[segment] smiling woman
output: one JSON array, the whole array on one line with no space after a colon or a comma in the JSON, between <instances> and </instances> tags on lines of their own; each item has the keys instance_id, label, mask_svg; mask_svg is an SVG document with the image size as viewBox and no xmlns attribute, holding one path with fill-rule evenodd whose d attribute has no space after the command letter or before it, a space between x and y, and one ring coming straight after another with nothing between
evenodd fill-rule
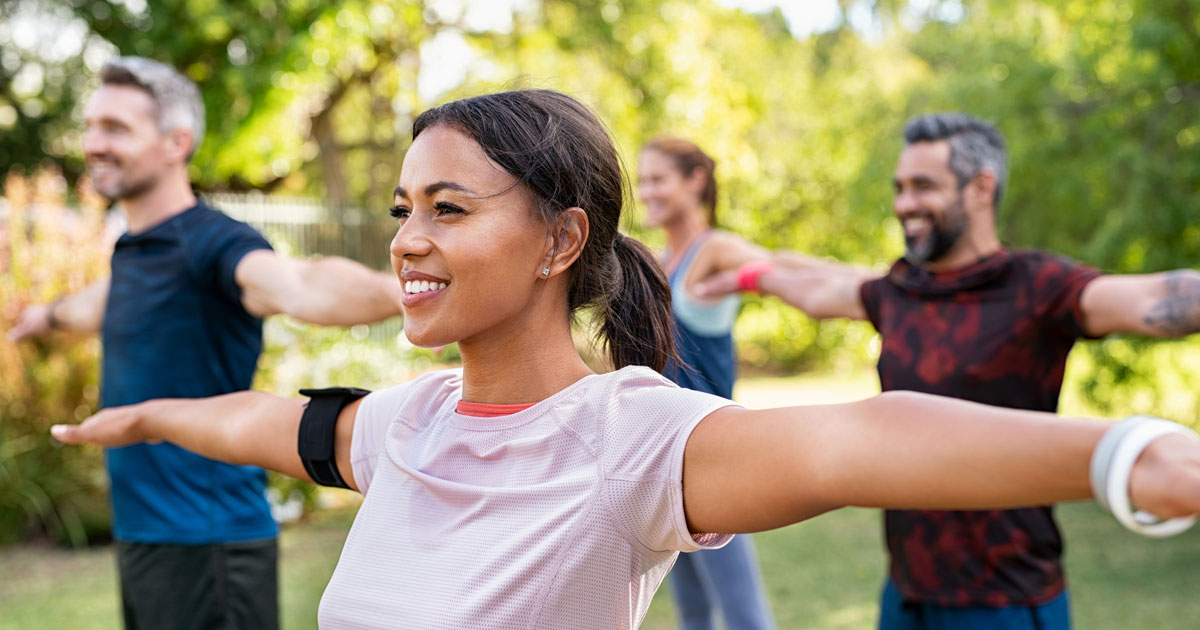
<instances>
[{"instance_id":1,"label":"smiling woman","mask_svg":"<svg viewBox=\"0 0 1200 630\"><path fill-rule=\"evenodd\" d=\"M668 250L661 256L672 292L673 333L680 360L670 362L662 374L680 386L732 399L737 367L732 331L741 299L731 295L714 301L694 298L695 283L718 269L735 267L766 256L765 251L735 234L716 229L717 182L715 175L716 162L695 144L683 138L659 137L644 146L638 158L638 195L646 210L646 224L665 230ZM748 537L736 539L724 547L680 556L670 575L672 594L683 630L715 628L718 613L728 627L749 630L772 628L774 624L761 581L752 543Z\"/></svg>"},{"instance_id":2,"label":"smiling woman","mask_svg":"<svg viewBox=\"0 0 1200 630\"><path fill-rule=\"evenodd\" d=\"M614 366L647 365L660 369L671 351L668 317L669 290L653 258L643 245L616 232L626 188L617 154L599 121L576 101L555 92L528 90L454 102L422 114L414 124L414 141L405 158L392 211L401 226L391 244L392 263L401 281L422 283L405 292L406 332L416 345L438 345L459 341L466 360L490 363L494 352L507 357L538 357L511 385L496 378L468 386L467 400L487 400L474 394L476 386L503 393L499 402L539 401L589 372L570 342L571 315L583 307L598 307L603 322L601 338ZM425 282L447 285L444 289L425 291Z\"/></svg>"},{"instance_id":3,"label":"smiling woman","mask_svg":"<svg viewBox=\"0 0 1200 630\"><path fill-rule=\"evenodd\" d=\"M364 396L353 389L310 393L312 401L247 392L200 400L164 400L105 410L76 427L56 426L59 440L116 446L161 439L227 462L259 464L304 479L317 476L366 496L319 609L323 628L629 628L637 626L678 552L721 546L735 533L781 527L843 505L922 508L996 508L1089 497L1088 459L1107 428L1102 424L899 392L849 404L747 411L718 396L679 388L656 373L673 354L669 327L670 289L647 249L616 231L626 189L617 154L600 121L581 104L557 92L534 90L492 94L449 103L419 116L394 199L398 230L391 244L392 265L405 284L405 334L419 346L459 342L464 365ZM1200 448L1181 435L1146 440L1131 476L1127 489L1136 505L1163 518L1200 512ZM570 334L574 312L595 307L614 372L595 375L576 353ZM1172 432L1156 424L1140 436Z\"/></svg>"}]
</instances>

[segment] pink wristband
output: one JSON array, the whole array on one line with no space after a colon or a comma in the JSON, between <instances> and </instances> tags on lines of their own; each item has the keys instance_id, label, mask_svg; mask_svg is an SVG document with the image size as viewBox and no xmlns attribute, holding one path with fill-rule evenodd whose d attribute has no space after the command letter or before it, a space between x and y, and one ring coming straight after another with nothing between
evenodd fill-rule
<instances>
[{"instance_id":1,"label":"pink wristband","mask_svg":"<svg viewBox=\"0 0 1200 630\"><path fill-rule=\"evenodd\" d=\"M760 292L759 280L761 275L771 270L771 263L767 260L756 260L744 264L738 268L737 277L738 289L742 292L751 292L756 293Z\"/></svg>"}]
</instances>

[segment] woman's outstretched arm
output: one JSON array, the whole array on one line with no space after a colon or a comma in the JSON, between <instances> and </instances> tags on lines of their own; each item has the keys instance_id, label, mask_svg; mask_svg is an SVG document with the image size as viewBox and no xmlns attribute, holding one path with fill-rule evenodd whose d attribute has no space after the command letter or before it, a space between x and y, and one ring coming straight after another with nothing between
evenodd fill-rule
<instances>
[{"instance_id":1,"label":"woman's outstretched arm","mask_svg":"<svg viewBox=\"0 0 1200 630\"><path fill-rule=\"evenodd\" d=\"M897 391L849 404L754 410L726 408L713 413L698 425L686 446L684 462L684 507L692 531L730 533L760 531L797 522L841 506L925 509L999 509L1091 498L1088 463L1108 423L1060 418L1052 414L999 408L954 399ZM1162 518L1200 513L1200 447L1180 435L1156 439L1137 461L1129 484L1134 504Z\"/></svg>"},{"instance_id":2,"label":"woman's outstretched arm","mask_svg":"<svg viewBox=\"0 0 1200 630\"><path fill-rule=\"evenodd\" d=\"M51 430L54 437L67 444L90 443L108 447L119 447L141 442L166 441L212 459L240 465L253 465L272 470L300 479L311 481L299 455L297 442L301 418L309 398L284 398L260 392L245 391L202 399L164 399L102 410L79 425L55 425ZM339 473L350 488L357 489L350 463L350 447L356 412L361 399L346 405L338 416L335 433L335 456Z\"/></svg>"}]
</instances>

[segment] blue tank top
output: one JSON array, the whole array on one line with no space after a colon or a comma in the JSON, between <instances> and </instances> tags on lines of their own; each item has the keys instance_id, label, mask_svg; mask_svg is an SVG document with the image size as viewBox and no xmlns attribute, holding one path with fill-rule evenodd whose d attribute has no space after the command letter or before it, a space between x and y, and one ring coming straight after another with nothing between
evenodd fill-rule
<instances>
[{"instance_id":1,"label":"blue tank top","mask_svg":"<svg viewBox=\"0 0 1200 630\"><path fill-rule=\"evenodd\" d=\"M709 236L707 232L694 240L678 266L668 276L672 294L672 329L677 352L683 363L669 361L663 372L666 377L682 387L731 398L736 374L736 359L731 330L741 301L737 294L726 297L714 303L700 302L686 292L686 279L698 253Z\"/></svg>"}]
</instances>

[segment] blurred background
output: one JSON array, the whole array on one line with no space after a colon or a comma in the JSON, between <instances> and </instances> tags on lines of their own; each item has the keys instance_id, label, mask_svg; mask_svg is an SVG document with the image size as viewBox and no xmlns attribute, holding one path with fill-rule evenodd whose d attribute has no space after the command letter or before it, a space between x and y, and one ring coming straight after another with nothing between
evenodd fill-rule
<instances>
[{"instance_id":1,"label":"blurred background","mask_svg":"<svg viewBox=\"0 0 1200 630\"><path fill-rule=\"evenodd\" d=\"M25 304L48 301L106 274L115 218L84 182L80 111L101 65L114 54L146 55L174 65L201 86L209 131L190 168L196 189L226 211L259 227L286 254L342 254L383 269L393 225L386 214L415 115L448 99L513 87L550 87L582 98L607 122L631 170L640 144L661 132L692 138L717 159L719 224L759 243L884 268L903 251L902 234L891 214L891 174L909 115L955 109L995 122L1009 142L1012 182L999 216L1001 237L1012 246L1050 249L1117 273L1200 266L1200 0L685 0L430 0L424 1L0 0L0 329L9 327ZM0 340L0 542L13 554L37 544L85 546L107 539L107 501L99 450L56 447L46 435L50 423L87 417L97 406L97 341L63 335L18 346ZM771 390L770 402L812 400L811 392L870 395L878 338L866 323L814 322L772 300L749 299L735 330L745 377L740 396ZM1081 344L1071 357L1061 411L1111 416L1149 411L1195 425L1200 418L1200 338L1178 342L1123 338ZM308 385L385 386L457 355L411 348L398 321L350 329L317 329L272 317L256 388L287 394ZM314 509L331 499L304 485L275 481L280 503L322 525ZM869 567L863 601L813 627L864 627L882 567ZM5 582L22 571L57 560L0 555L0 609L27 597ZM660 246L631 201L625 230ZM870 516L864 522L865 548L878 545ZM335 519L330 539L339 542L346 522ZM312 580L318 595L332 563ZM298 625L314 623L299 603Z\"/></svg>"}]
</instances>

